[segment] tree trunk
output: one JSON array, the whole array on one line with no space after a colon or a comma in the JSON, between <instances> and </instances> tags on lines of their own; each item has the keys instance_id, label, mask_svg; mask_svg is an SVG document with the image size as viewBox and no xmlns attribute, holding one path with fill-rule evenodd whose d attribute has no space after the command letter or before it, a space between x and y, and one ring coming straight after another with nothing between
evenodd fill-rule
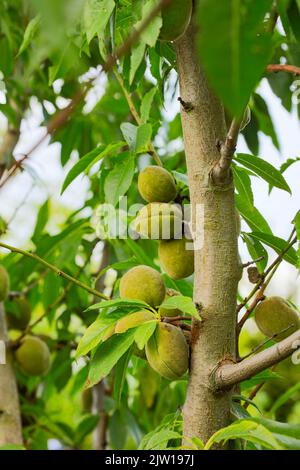
<instances>
[{"instance_id":1,"label":"tree trunk","mask_svg":"<svg viewBox=\"0 0 300 470\"><path fill-rule=\"evenodd\" d=\"M19 402L17 386L14 372L12 364L12 360L10 352L7 352L6 363L4 364L0 363L0 447L9 444L15 444L22 445L22 432ZM0 340L6 344L8 339L7 332L4 308L2 302L0 305Z\"/></svg>"},{"instance_id":2,"label":"tree trunk","mask_svg":"<svg viewBox=\"0 0 300 470\"><path fill-rule=\"evenodd\" d=\"M202 322L194 321L192 331L192 350L190 374L187 397L183 412L184 422L184 438L200 437L205 443L213 433L230 423L230 413L231 391L215 393L210 385L210 375L221 360L235 358L236 302L237 287L241 274L237 244L237 234L233 185L232 178L225 184L218 186L211 181L210 172L220 156L217 144L218 140L226 140L226 126L223 107L209 88L204 72L196 57L194 36L194 29L191 25L185 35L177 42L176 47L182 108L181 114L189 180L194 230L196 218L204 209L203 235L203 246L200 250L195 245L195 265L194 300L200 307Z\"/></svg>"}]
</instances>

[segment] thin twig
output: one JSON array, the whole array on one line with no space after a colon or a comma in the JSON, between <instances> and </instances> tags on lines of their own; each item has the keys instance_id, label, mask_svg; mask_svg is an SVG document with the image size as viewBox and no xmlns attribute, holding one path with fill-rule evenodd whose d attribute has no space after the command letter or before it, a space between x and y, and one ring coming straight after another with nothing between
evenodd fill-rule
<instances>
[{"instance_id":1,"label":"thin twig","mask_svg":"<svg viewBox=\"0 0 300 470\"><path fill-rule=\"evenodd\" d=\"M289 250L297 241L296 237L293 239L295 233L295 229L294 228L287 242L287 247L279 254L275 260L265 272L261 275L261 279L259 281L247 297L238 305L237 309L237 313L239 313L242 309L242 308L246 306L249 301L256 293L259 290L268 274L272 271L275 266L282 261L284 256Z\"/></svg>"},{"instance_id":2,"label":"thin twig","mask_svg":"<svg viewBox=\"0 0 300 470\"><path fill-rule=\"evenodd\" d=\"M68 280L74 284L85 290L93 295L106 300L109 300L107 296L100 292L88 286L76 279L61 270L55 266L49 263L37 255L6 244L1 242L0 246L12 252L18 253L22 255L30 258L44 265L58 275Z\"/></svg>"},{"instance_id":3,"label":"thin twig","mask_svg":"<svg viewBox=\"0 0 300 470\"><path fill-rule=\"evenodd\" d=\"M243 264L242 265L243 268L246 268L263 260L264 260L265 256L262 256L256 259Z\"/></svg>"}]
</instances>

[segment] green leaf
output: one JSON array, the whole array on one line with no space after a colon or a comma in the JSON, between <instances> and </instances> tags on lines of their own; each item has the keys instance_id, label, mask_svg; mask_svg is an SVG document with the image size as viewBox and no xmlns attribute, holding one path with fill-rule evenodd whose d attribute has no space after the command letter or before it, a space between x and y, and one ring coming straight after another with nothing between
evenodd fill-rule
<instances>
[{"instance_id":1,"label":"green leaf","mask_svg":"<svg viewBox=\"0 0 300 470\"><path fill-rule=\"evenodd\" d=\"M76 355L76 359L80 356L85 355L90 351L96 347L102 340L105 335L109 330L125 313L119 312L114 312L104 318L100 317L88 327L80 341L77 348Z\"/></svg>"},{"instance_id":2,"label":"green leaf","mask_svg":"<svg viewBox=\"0 0 300 470\"><path fill-rule=\"evenodd\" d=\"M268 106L263 98L259 94L255 93L253 96L253 111L252 111L255 115L259 123L259 127L260 131L271 138L274 145L278 150L280 147L276 132L274 128L273 122L269 112Z\"/></svg>"},{"instance_id":3,"label":"green leaf","mask_svg":"<svg viewBox=\"0 0 300 470\"><path fill-rule=\"evenodd\" d=\"M256 375L250 379L241 383L241 390L243 391L253 387L263 382L269 381L272 380L276 380L281 379L281 376L274 372L270 370L266 370Z\"/></svg>"},{"instance_id":4,"label":"green leaf","mask_svg":"<svg viewBox=\"0 0 300 470\"><path fill-rule=\"evenodd\" d=\"M88 166L85 171L85 173L87 173L91 170L94 165L106 156L116 152L117 151L125 145L125 142L121 141L120 142L112 143L107 145L101 154L97 155L94 159Z\"/></svg>"},{"instance_id":5,"label":"green leaf","mask_svg":"<svg viewBox=\"0 0 300 470\"><path fill-rule=\"evenodd\" d=\"M132 48L131 52L130 63L130 73L129 80L130 86L133 82L135 77L135 75L140 65L144 59L146 46L143 42L139 42Z\"/></svg>"},{"instance_id":6,"label":"green leaf","mask_svg":"<svg viewBox=\"0 0 300 470\"><path fill-rule=\"evenodd\" d=\"M297 383L291 387L276 400L271 409L270 412L274 414L277 410L293 397L300 389L300 382Z\"/></svg>"},{"instance_id":7,"label":"green leaf","mask_svg":"<svg viewBox=\"0 0 300 470\"><path fill-rule=\"evenodd\" d=\"M173 296L164 301L162 305L161 306L162 308L171 309L178 309L183 312L183 313L188 314L198 319L199 320L201 319L195 305L190 297L182 296Z\"/></svg>"},{"instance_id":8,"label":"green leaf","mask_svg":"<svg viewBox=\"0 0 300 470\"><path fill-rule=\"evenodd\" d=\"M98 275L97 277L99 278L103 276L109 269L113 269L117 271L120 271L127 270L138 265L139 264L136 258L134 257L132 257L127 260L122 261L114 263L105 267Z\"/></svg>"},{"instance_id":9,"label":"green leaf","mask_svg":"<svg viewBox=\"0 0 300 470\"><path fill-rule=\"evenodd\" d=\"M271 234L273 233L270 227L267 222L262 215L254 205L252 205L245 199L240 195L236 195L235 199L237 208L239 212L251 229L251 230L265 232Z\"/></svg>"},{"instance_id":10,"label":"green leaf","mask_svg":"<svg viewBox=\"0 0 300 470\"><path fill-rule=\"evenodd\" d=\"M264 71L272 51L272 44L271 35L264 30L264 17L271 7L274 0L262 0L258 1L248 0L243 1L233 0L200 0L197 15L199 33L198 38L198 47L200 60L206 71L211 84L233 115L240 116L248 103L251 93L256 86ZM216 24L218 31L216 35Z\"/></svg>"},{"instance_id":11,"label":"green leaf","mask_svg":"<svg viewBox=\"0 0 300 470\"><path fill-rule=\"evenodd\" d=\"M282 164L280 168L280 172L283 173L292 165L299 162L300 161L300 157L293 159L292 158L288 159L285 163Z\"/></svg>"},{"instance_id":12,"label":"green leaf","mask_svg":"<svg viewBox=\"0 0 300 470\"><path fill-rule=\"evenodd\" d=\"M291 194L291 190L281 172L272 165L261 158L246 154L237 154L235 157L235 161L236 161L252 171L259 176L269 183L270 185L286 191Z\"/></svg>"},{"instance_id":13,"label":"green leaf","mask_svg":"<svg viewBox=\"0 0 300 470\"><path fill-rule=\"evenodd\" d=\"M300 439L296 439L288 436L275 433L273 433L273 435L280 444L285 448L289 450L300 450Z\"/></svg>"},{"instance_id":14,"label":"green leaf","mask_svg":"<svg viewBox=\"0 0 300 470\"><path fill-rule=\"evenodd\" d=\"M240 419L246 419L250 417L251 417L249 413L241 404L236 402L232 402L231 405L231 413L235 418Z\"/></svg>"},{"instance_id":15,"label":"green leaf","mask_svg":"<svg viewBox=\"0 0 300 470\"><path fill-rule=\"evenodd\" d=\"M151 309L151 308L148 304L144 302L139 300L129 299L116 298L111 300L101 302L93 305L88 308L87 311L113 307L123 307L142 308L146 308Z\"/></svg>"},{"instance_id":16,"label":"green leaf","mask_svg":"<svg viewBox=\"0 0 300 470\"><path fill-rule=\"evenodd\" d=\"M42 234L45 227L48 221L49 215L49 200L47 199L44 204L40 207L38 214L34 232L32 236L32 239L35 243L39 238Z\"/></svg>"},{"instance_id":17,"label":"green leaf","mask_svg":"<svg viewBox=\"0 0 300 470\"><path fill-rule=\"evenodd\" d=\"M260 424L256 423L249 419L243 419L245 420L240 420L216 432L208 441L205 446L205 450L209 450L214 443L218 443L222 442L225 443L229 440L236 439L243 439L252 443L261 445L265 448L275 450L281 450L282 448L269 430Z\"/></svg>"},{"instance_id":18,"label":"green leaf","mask_svg":"<svg viewBox=\"0 0 300 470\"><path fill-rule=\"evenodd\" d=\"M38 15L32 19L28 24L24 33L24 36L17 55L21 54L27 49L35 35L39 27L41 20L41 19L40 15Z\"/></svg>"},{"instance_id":19,"label":"green leaf","mask_svg":"<svg viewBox=\"0 0 300 470\"><path fill-rule=\"evenodd\" d=\"M100 417L99 413L98 415L91 415L84 418L79 424L76 430L75 439L75 445L79 446L87 435L89 435L94 430L98 423L100 418Z\"/></svg>"},{"instance_id":20,"label":"green leaf","mask_svg":"<svg viewBox=\"0 0 300 470\"><path fill-rule=\"evenodd\" d=\"M155 449L153 450L165 449L166 446L169 440L177 439L181 439L182 435L177 432L173 431L169 429L164 429L152 435L146 444L143 448L143 450L150 450Z\"/></svg>"},{"instance_id":21,"label":"green leaf","mask_svg":"<svg viewBox=\"0 0 300 470\"><path fill-rule=\"evenodd\" d=\"M263 425L267 428L273 433L276 433L282 435L290 436L296 439L300 439L300 425L298 424L285 423L266 418L262 416L258 416L260 417L254 417L253 416L252 421L257 422Z\"/></svg>"},{"instance_id":22,"label":"green leaf","mask_svg":"<svg viewBox=\"0 0 300 470\"><path fill-rule=\"evenodd\" d=\"M114 0L86 0L85 4L84 13L84 21L83 21L88 43L92 40L95 35L101 36L104 32L105 28L114 9L115 5Z\"/></svg>"},{"instance_id":23,"label":"green leaf","mask_svg":"<svg viewBox=\"0 0 300 470\"><path fill-rule=\"evenodd\" d=\"M290 25L287 14L287 8L290 2L290 0L277 0L277 4L276 4L284 30L288 38L290 39L291 34L291 30Z\"/></svg>"},{"instance_id":24,"label":"green leaf","mask_svg":"<svg viewBox=\"0 0 300 470\"><path fill-rule=\"evenodd\" d=\"M287 10L288 19L295 37L298 43L300 43L300 7L298 7L296 0L291 0L289 6Z\"/></svg>"},{"instance_id":25,"label":"green leaf","mask_svg":"<svg viewBox=\"0 0 300 470\"><path fill-rule=\"evenodd\" d=\"M154 321L148 321L136 328L136 332L134 338L137 345L140 350L143 350L146 344L154 332L156 328L157 324L157 320L152 320Z\"/></svg>"},{"instance_id":26,"label":"green leaf","mask_svg":"<svg viewBox=\"0 0 300 470\"><path fill-rule=\"evenodd\" d=\"M152 258L148 255L136 241L131 239L132 238L126 238L125 243L134 255L139 262L140 264L144 264L152 267L157 269L157 267L154 262Z\"/></svg>"},{"instance_id":27,"label":"green leaf","mask_svg":"<svg viewBox=\"0 0 300 470\"><path fill-rule=\"evenodd\" d=\"M114 206L116 206L120 199L128 190L132 182L135 170L135 160L132 154L127 154L121 161L117 163L114 167L109 173L105 179L104 190L106 201Z\"/></svg>"},{"instance_id":28,"label":"green leaf","mask_svg":"<svg viewBox=\"0 0 300 470\"><path fill-rule=\"evenodd\" d=\"M236 165L232 165L232 167L234 178L235 187L242 199L246 201L249 204L253 205L254 201L253 194L251 186L251 180L248 171Z\"/></svg>"},{"instance_id":29,"label":"green leaf","mask_svg":"<svg viewBox=\"0 0 300 470\"><path fill-rule=\"evenodd\" d=\"M101 155L104 149L105 149L105 145L101 145L82 157L80 159L71 169L67 175L62 186L61 195L73 181L79 175L86 170L86 169L90 164L92 162L100 155Z\"/></svg>"},{"instance_id":30,"label":"green leaf","mask_svg":"<svg viewBox=\"0 0 300 470\"><path fill-rule=\"evenodd\" d=\"M114 335L108 340L100 344L95 353L91 361L89 374L87 382L87 387L91 387L107 376L118 361L121 358L134 342L135 329L130 329L126 333L118 335Z\"/></svg>"},{"instance_id":31,"label":"green leaf","mask_svg":"<svg viewBox=\"0 0 300 470\"><path fill-rule=\"evenodd\" d=\"M131 346L120 359L117 364L115 368L114 375L114 379L113 398L115 399L117 406L119 406L121 399L122 393L124 386L125 383L128 364L132 354L132 346Z\"/></svg>"},{"instance_id":32,"label":"green leaf","mask_svg":"<svg viewBox=\"0 0 300 470\"><path fill-rule=\"evenodd\" d=\"M151 137L152 133L152 126L149 124L143 124L140 126L136 126L130 123L122 123L121 126L121 130L125 140L128 144L131 151L135 153L142 153L146 151L150 142Z\"/></svg>"},{"instance_id":33,"label":"green leaf","mask_svg":"<svg viewBox=\"0 0 300 470\"><path fill-rule=\"evenodd\" d=\"M247 397L243 395L233 395L232 398L233 401L236 402L244 401L244 402L249 404L256 408L259 413L261 413L260 409L259 408L255 402Z\"/></svg>"},{"instance_id":34,"label":"green leaf","mask_svg":"<svg viewBox=\"0 0 300 470\"><path fill-rule=\"evenodd\" d=\"M8 37L3 36L0 40L0 48L1 52L0 57L0 71L6 76L10 76L13 71L14 62L13 57L13 53L9 42L7 38Z\"/></svg>"},{"instance_id":35,"label":"green leaf","mask_svg":"<svg viewBox=\"0 0 300 470\"><path fill-rule=\"evenodd\" d=\"M141 35L141 39L143 42L151 47L154 47L159 36L160 31L162 23L161 15L156 15L154 19L153 19L148 27L143 31ZM138 28L149 15L157 3L157 0L148 0L143 2L142 13L142 17L140 21L135 25L135 28Z\"/></svg>"},{"instance_id":36,"label":"green leaf","mask_svg":"<svg viewBox=\"0 0 300 470\"><path fill-rule=\"evenodd\" d=\"M99 161L106 156L122 147L124 144L124 142L119 142L107 145L101 145L93 150L82 157L80 159L71 169L67 175L65 179L62 187L61 194L65 191L68 186L72 183L75 178L84 172L89 172L93 165L94 165Z\"/></svg>"},{"instance_id":37,"label":"green leaf","mask_svg":"<svg viewBox=\"0 0 300 470\"><path fill-rule=\"evenodd\" d=\"M295 219L294 220L295 227L298 240L300 241L300 210L296 215ZM300 242L298 245L297 256L298 254L298 262L297 266L299 269L300 265Z\"/></svg>"},{"instance_id":38,"label":"green leaf","mask_svg":"<svg viewBox=\"0 0 300 470\"><path fill-rule=\"evenodd\" d=\"M286 249L287 243L285 240L270 234L258 232L252 232L249 236L260 241L273 249L277 253L279 254ZM286 254L283 257L286 261L295 266L297 265L298 258L295 249L292 247L290 247Z\"/></svg>"},{"instance_id":39,"label":"green leaf","mask_svg":"<svg viewBox=\"0 0 300 470\"><path fill-rule=\"evenodd\" d=\"M176 171L172 171L172 173L174 176L175 180L183 184L183 185L188 187L189 185L189 181L188 177L185 173L181 173Z\"/></svg>"},{"instance_id":40,"label":"green leaf","mask_svg":"<svg viewBox=\"0 0 300 470\"><path fill-rule=\"evenodd\" d=\"M0 451L4 451L6 450L10 451L15 450L26 450L26 448L21 445L13 444L5 444L7 445L0 446Z\"/></svg>"},{"instance_id":41,"label":"green leaf","mask_svg":"<svg viewBox=\"0 0 300 470\"><path fill-rule=\"evenodd\" d=\"M264 258L263 260L256 263L256 265L260 273L263 273L267 265L268 261L268 253L261 243L257 240L250 237L245 233L244 232L242 236L247 246L247 248L252 259L253 260L255 260L263 256Z\"/></svg>"}]
</instances>

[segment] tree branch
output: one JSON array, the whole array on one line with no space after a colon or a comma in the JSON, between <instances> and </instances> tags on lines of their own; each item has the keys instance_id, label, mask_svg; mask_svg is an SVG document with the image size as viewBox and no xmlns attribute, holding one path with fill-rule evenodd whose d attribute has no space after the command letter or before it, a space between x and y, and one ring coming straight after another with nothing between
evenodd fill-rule
<instances>
[{"instance_id":1,"label":"tree branch","mask_svg":"<svg viewBox=\"0 0 300 470\"><path fill-rule=\"evenodd\" d=\"M213 385L216 390L224 390L230 388L239 383L280 362L290 356L296 351L300 349L300 328L292 335L271 347L239 363L227 363L219 366L212 375L212 381Z\"/></svg>"},{"instance_id":2,"label":"tree branch","mask_svg":"<svg viewBox=\"0 0 300 470\"><path fill-rule=\"evenodd\" d=\"M267 66L267 71L271 73L274 72L282 72L280 71L291 73L295 75L300 75L300 67L292 65L284 64L271 64Z\"/></svg>"},{"instance_id":3,"label":"tree branch","mask_svg":"<svg viewBox=\"0 0 300 470\"><path fill-rule=\"evenodd\" d=\"M79 89L67 107L58 112L50 121L48 125L45 133L26 154L12 166L0 183L0 188L3 187L16 170L21 167L23 163L45 140L50 135L52 135L67 122L70 116L86 96L95 78L93 78L90 82L83 87ZM138 28L134 29L133 31L119 48L114 53L110 55L102 66L101 70L97 78L103 74L111 71L119 59L125 55L137 41L153 20L160 12L162 8L166 7L172 0L160 0L150 12L148 16L141 23Z\"/></svg>"},{"instance_id":4,"label":"tree branch","mask_svg":"<svg viewBox=\"0 0 300 470\"><path fill-rule=\"evenodd\" d=\"M62 271L60 269L41 258L37 255L6 244L0 242L0 246L12 252L18 253L30 258L44 265L58 275L64 278L83 289L97 297L107 300L109 300L107 296L97 290L90 287Z\"/></svg>"}]
</instances>

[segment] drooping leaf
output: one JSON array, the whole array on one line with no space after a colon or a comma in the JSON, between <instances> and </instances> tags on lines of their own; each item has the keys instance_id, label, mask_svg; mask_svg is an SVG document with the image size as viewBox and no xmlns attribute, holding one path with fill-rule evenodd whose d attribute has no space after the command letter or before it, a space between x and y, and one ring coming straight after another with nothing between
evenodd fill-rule
<instances>
[{"instance_id":1,"label":"drooping leaf","mask_svg":"<svg viewBox=\"0 0 300 470\"><path fill-rule=\"evenodd\" d=\"M146 344L154 332L156 328L157 324L157 320L152 320L154 321L148 321L143 324L140 325L136 330L135 337L135 341L137 345L137 347L141 350L143 350Z\"/></svg>"},{"instance_id":2,"label":"drooping leaf","mask_svg":"<svg viewBox=\"0 0 300 470\"><path fill-rule=\"evenodd\" d=\"M243 234L243 239L245 242L247 246L247 248L252 259L252 260L256 260L262 257L264 258L260 261L255 263L258 269L261 274L263 273L267 265L268 261L268 253L267 251L259 241L253 238L248 236L248 234L244 233Z\"/></svg>"},{"instance_id":3,"label":"drooping leaf","mask_svg":"<svg viewBox=\"0 0 300 470\"><path fill-rule=\"evenodd\" d=\"M151 138L152 130L152 126L149 124L143 124L140 126L136 126L130 123L123 123L121 126L121 130L126 141L128 145L132 152L137 153L141 153L146 151Z\"/></svg>"},{"instance_id":4,"label":"drooping leaf","mask_svg":"<svg viewBox=\"0 0 300 470\"><path fill-rule=\"evenodd\" d=\"M295 394L299 393L300 387L300 382L298 382L283 393L275 402L272 407L270 411L272 413L274 413L289 400L295 396ZM299 439L300 437L300 432L299 434Z\"/></svg>"},{"instance_id":5,"label":"drooping leaf","mask_svg":"<svg viewBox=\"0 0 300 470\"><path fill-rule=\"evenodd\" d=\"M110 329L125 313L119 312L115 312L104 317L100 317L87 328L83 336L80 340L76 351L76 355L77 359L80 356L85 355L97 346Z\"/></svg>"},{"instance_id":6,"label":"drooping leaf","mask_svg":"<svg viewBox=\"0 0 300 470\"><path fill-rule=\"evenodd\" d=\"M126 376L128 364L132 354L132 346L131 346L120 359L115 367L114 376L114 382L113 397L116 401L117 406L119 406L124 386L126 380Z\"/></svg>"},{"instance_id":7,"label":"drooping leaf","mask_svg":"<svg viewBox=\"0 0 300 470\"><path fill-rule=\"evenodd\" d=\"M233 164L232 168L234 177L235 187L237 190L242 199L248 202L248 204L254 205L254 199L252 190L251 185L251 181L248 171L243 168Z\"/></svg>"},{"instance_id":8,"label":"drooping leaf","mask_svg":"<svg viewBox=\"0 0 300 470\"><path fill-rule=\"evenodd\" d=\"M105 308L118 307L123 307L142 308L146 308L150 309L151 308L148 304L144 302L139 300L129 299L115 298L117 299L108 300L103 301L99 303L93 305L88 308L87 311L92 310L96 310Z\"/></svg>"},{"instance_id":9,"label":"drooping leaf","mask_svg":"<svg viewBox=\"0 0 300 470\"><path fill-rule=\"evenodd\" d=\"M106 201L114 206L116 206L122 196L126 193L130 186L132 182L135 170L135 162L134 158L132 154L128 153L121 161L115 164L114 168L110 171L105 180L104 186L104 190Z\"/></svg>"},{"instance_id":10,"label":"drooping leaf","mask_svg":"<svg viewBox=\"0 0 300 470\"><path fill-rule=\"evenodd\" d=\"M282 175L280 171L278 170L272 165L261 158L256 157L252 155L244 154L236 154L235 160L262 178L266 181L271 185L288 192L291 194L291 191L285 179Z\"/></svg>"},{"instance_id":11,"label":"drooping leaf","mask_svg":"<svg viewBox=\"0 0 300 470\"><path fill-rule=\"evenodd\" d=\"M235 198L237 208L239 212L243 218L252 230L256 231L260 231L271 234L272 231L269 225L265 219L256 207L248 202L248 200L243 198L239 193Z\"/></svg>"},{"instance_id":12,"label":"drooping leaf","mask_svg":"<svg viewBox=\"0 0 300 470\"><path fill-rule=\"evenodd\" d=\"M162 24L161 14L157 14L153 19L148 27L143 31L141 35L141 39L143 42L151 47L154 47L159 35ZM135 26L137 29L141 24L149 15L157 3L156 0L147 0L143 2L142 13L142 18Z\"/></svg>"},{"instance_id":13,"label":"drooping leaf","mask_svg":"<svg viewBox=\"0 0 300 470\"><path fill-rule=\"evenodd\" d=\"M157 92L157 88L153 87L146 93L142 100L141 104L140 113L142 122L145 123L148 121L151 109L152 104L155 96Z\"/></svg>"},{"instance_id":14,"label":"drooping leaf","mask_svg":"<svg viewBox=\"0 0 300 470\"><path fill-rule=\"evenodd\" d=\"M280 238L268 233L252 232L249 236L260 241L273 249L278 254L284 251L287 247L287 243L284 239ZM293 247L290 247L288 251L284 254L283 258L292 265L296 266L298 260L297 253Z\"/></svg>"},{"instance_id":15,"label":"drooping leaf","mask_svg":"<svg viewBox=\"0 0 300 470\"><path fill-rule=\"evenodd\" d=\"M108 155L112 152L116 151L124 145L124 142L119 142L107 145L101 145L82 157L80 159L71 169L67 175L62 186L61 195L73 181L79 175L84 172L88 172L94 165L107 155Z\"/></svg>"},{"instance_id":16,"label":"drooping leaf","mask_svg":"<svg viewBox=\"0 0 300 470\"><path fill-rule=\"evenodd\" d=\"M209 450L214 443L218 443L222 442L225 443L229 440L236 439L243 439L253 443L261 445L267 449L278 450L283 449L269 430L263 426L248 419L247 419L237 421L229 426L218 431L209 439L205 446L205 450Z\"/></svg>"},{"instance_id":17,"label":"drooping leaf","mask_svg":"<svg viewBox=\"0 0 300 470\"><path fill-rule=\"evenodd\" d=\"M24 33L23 41L22 42L19 49L18 54L19 55L21 54L27 49L35 35L39 27L41 19L40 15L36 15L33 19L32 18L28 24Z\"/></svg>"}]
</instances>

